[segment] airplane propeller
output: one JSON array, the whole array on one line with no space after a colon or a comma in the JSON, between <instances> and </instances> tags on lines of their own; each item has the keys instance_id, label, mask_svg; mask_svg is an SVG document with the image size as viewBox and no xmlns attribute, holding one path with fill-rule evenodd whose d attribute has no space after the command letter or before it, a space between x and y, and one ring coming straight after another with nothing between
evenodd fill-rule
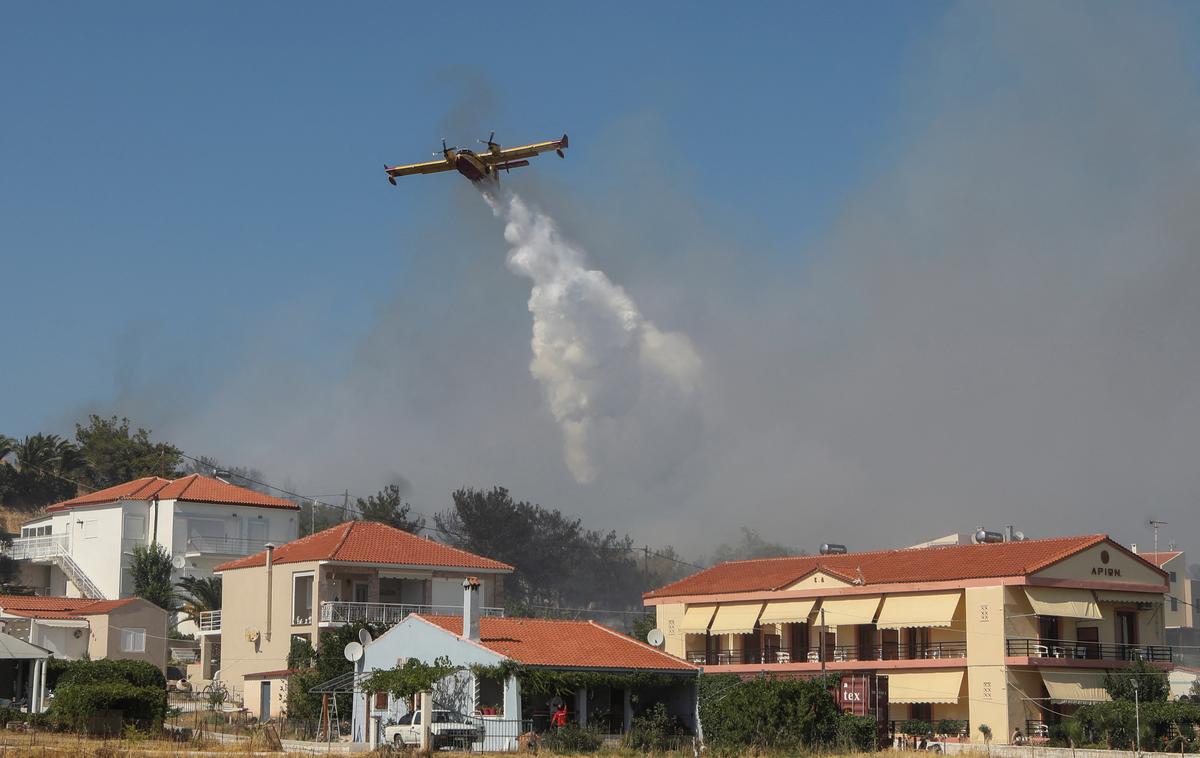
<instances>
[{"instance_id":1,"label":"airplane propeller","mask_svg":"<svg viewBox=\"0 0 1200 758\"><path fill-rule=\"evenodd\" d=\"M495 149L500 147L500 145L494 141L495 131L493 130L487 140L478 140L480 143L485 145L491 150Z\"/></svg>"},{"instance_id":2,"label":"airplane propeller","mask_svg":"<svg viewBox=\"0 0 1200 758\"><path fill-rule=\"evenodd\" d=\"M458 146L451 147L447 147L445 137L442 140L442 151L432 153L435 157L440 156L444 157L447 152L452 150L455 151L459 150Z\"/></svg>"}]
</instances>

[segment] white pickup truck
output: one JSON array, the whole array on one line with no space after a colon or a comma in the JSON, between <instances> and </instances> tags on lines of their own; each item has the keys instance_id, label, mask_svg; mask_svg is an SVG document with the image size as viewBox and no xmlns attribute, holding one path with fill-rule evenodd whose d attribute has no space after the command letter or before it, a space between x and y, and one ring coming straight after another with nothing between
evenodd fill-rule
<instances>
[{"instance_id":1,"label":"white pickup truck","mask_svg":"<svg viewBox=\"0 0 1200 758\"><path fill-rule=\"evenodd\" d=\"M446 710L433 710L430 726L432 750L455 747L467 747L474 742L484 739L484 729L482 724L475 724ZM419 745L421 729L421 711L413 711L400 718L397 723L384 727L384 739L398 747L414 747Z\"/></svg>"}]
</instances>

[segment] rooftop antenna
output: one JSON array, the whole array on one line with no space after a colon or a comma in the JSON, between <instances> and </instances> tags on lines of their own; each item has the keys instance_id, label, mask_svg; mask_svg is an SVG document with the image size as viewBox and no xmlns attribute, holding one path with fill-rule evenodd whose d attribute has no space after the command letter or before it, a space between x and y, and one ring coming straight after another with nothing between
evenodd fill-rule
<instances>
[{"instance_id":1,"label":"rooftop antenna","mask_svg":"<svg viewBox=\"0 0 1200 758\"><path fill-rule=\"evenodd\" d=\"M1152 517L1146 519L1146 526L1153 529L1154 535L1154 552L1157 554L1159 550L1159 527L1168 525L1168 522L1157 520Z\"/></svg>"}]
</instances>

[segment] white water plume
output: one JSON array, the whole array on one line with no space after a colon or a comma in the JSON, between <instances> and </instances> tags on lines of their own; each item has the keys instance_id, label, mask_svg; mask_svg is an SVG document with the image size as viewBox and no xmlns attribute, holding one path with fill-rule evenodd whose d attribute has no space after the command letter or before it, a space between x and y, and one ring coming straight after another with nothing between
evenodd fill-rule
<instances>
[{"instance_id":1,"label":"white water plume","mask_svg":"<svg viewBox=\"0 0 1200 758\"><path fill-rule=\"evenodd\" d=\"M585 252L562 238L553 220L543 212L529 207L514 193L484 194L494 213L505 220L505 240L512 246L507 257L508 269L533 281L528 307L533 317L531 373L541 384L551 411L563 431L566 463L573 477L582 484L594 481L598 473L594 451L597 425L663 424L662 413L691 415L702 363L688 338L683 334L662 331L644 317L631 297L601 271L587 269Z\"/></svg>"}]
</instances>

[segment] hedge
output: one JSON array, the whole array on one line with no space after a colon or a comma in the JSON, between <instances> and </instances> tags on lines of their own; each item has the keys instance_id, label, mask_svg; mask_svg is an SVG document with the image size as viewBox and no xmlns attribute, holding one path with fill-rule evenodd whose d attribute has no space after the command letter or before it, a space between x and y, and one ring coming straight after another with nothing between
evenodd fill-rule
<instances>
[{"instance_id":1,"label":"hedge","mask_svg":"<svg viewBox=\"0 0 1200 758\"><path fill-rule=\"evenodd\" d=\"M47 671L47 687L57 693L59 686L69 684L112 682L121 682L140 687L152 687L166 691L166 680L162 671L151 663L144 661L106 659L65 661L52 659Z\"/></svg>"},{"instance_id":2,"label":"hedge","mask_svg":"<svg viewBox=\"0 0 1200 758\"><path fill-rule=\"evenodd\" d=\"M51 704L49 714L62 725L75 731L87 731L90 717L102 710L117 710L122 712L122 718L126 723L133 722L145 727L160 728L166 715L167 701L165 688L139 686L123 681L98 681L94 682L61 683Z\"/></svg>"}]
</instances>

